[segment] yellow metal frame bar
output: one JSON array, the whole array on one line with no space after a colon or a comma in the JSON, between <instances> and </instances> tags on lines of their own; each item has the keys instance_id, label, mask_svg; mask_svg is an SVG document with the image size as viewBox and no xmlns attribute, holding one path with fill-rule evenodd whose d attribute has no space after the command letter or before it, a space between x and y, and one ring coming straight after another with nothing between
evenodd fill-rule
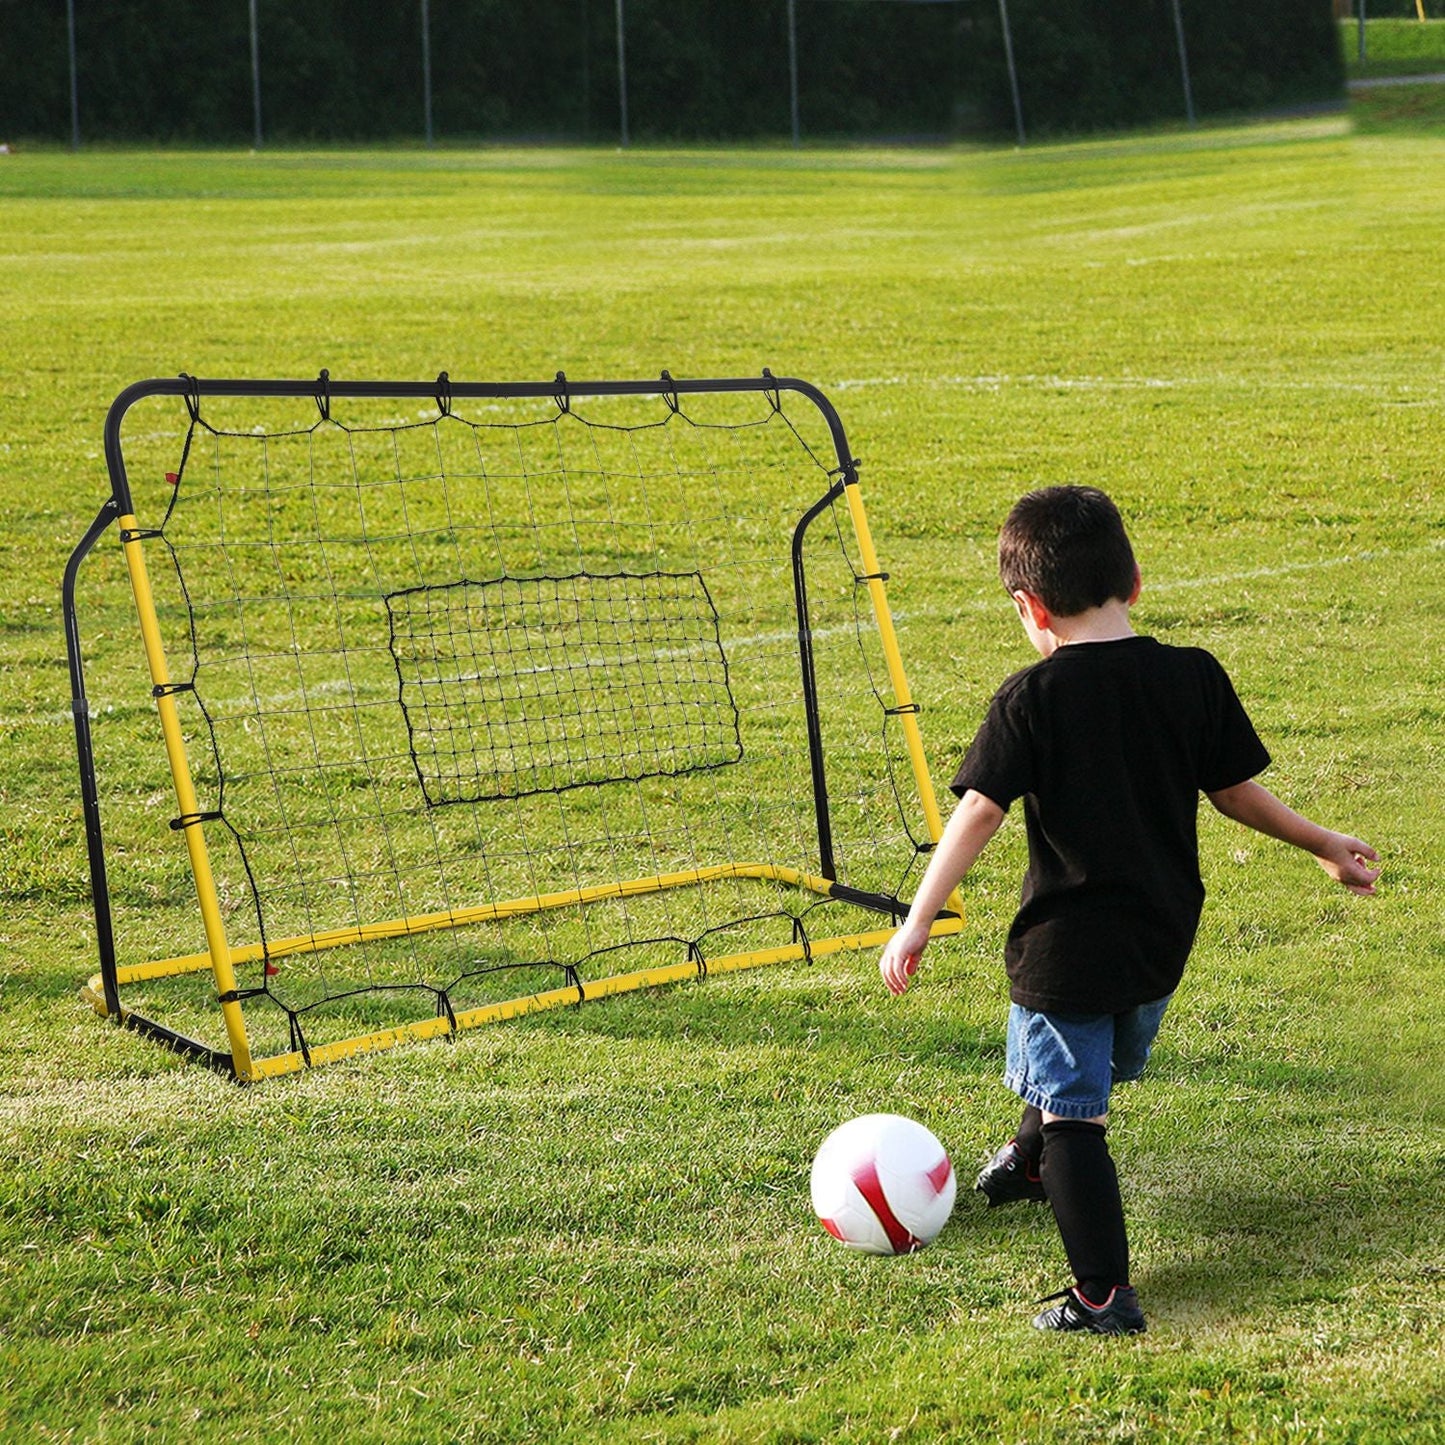
<instances>
[{"instance_id":1,"label":"yellow metal frame bar","mask_svg":"<svg viewBox=\"0 0 1445 1445\"><path fill-rule=\"evenodd\" d=\"M205 838L201 826L192 820L201 812L185 747L182 727L171 689L171 680L135 516L128 514L119 519L123 550L137 611L171 773L183 822L182 826L196 888L208 948L207 959L214 972L222 1003L223 1017L236 1074L250 1078L253 1066L242 1011L234 995L236 986L233 965Z\"/></svg>"},{"instance_id":2,"label":"yellow metal frame bar","mask_svg":"<svg viewBox=\"0 0 1445 1445\"><path fill-rule=\"evenodd\" d=\"M943 823L934 792L916 716L916 710L907 681L883 579L856 477L852 477L845 490L850 514L859 546L860 557L892 687L896 701L916 787L931 840L936 845L942 837ZM962 917L963 907L956 890L948 898L948 908Z\"/></svg>"},{"instance_id":3,"label":"yellow metal frame bar","mask_svg":"<svg viewBox=\"0 0 1445 1445\"><path fill-rule=\"evenodd\" d=\"M560 891L531 897L333 929L232 948L229 954L232 966L335 948L520 917L547 910L646 895L677 887L692 886L728 878L781 881L824 896L833 894L834 885L827 879L790 868L767 864L731 863L613 883ZM179 975L211 967L211 955L207 951L118 968L118 981L127 982Z\"/></svg>"},{"instance_id":4,"label":"yellow metal frame bar","mask_svg":"<svg viewBox=\"0 0 1445 1445\"><path fill-rule=\"evenodd\" d=\"M570 985L458 1012L453 1022L442 1016L309 1048L310 1066L334 1062L363 1053L381 1051L409 1041L423 1041L533 1013L653 987L659 987L699 978L699 967L691 961L608 977L574 986ZM828 956L835 953L881 947L895 932L891 927L711 959L705 964L708 975ZM237 1077L253 1082L306 1069L308 1056L294 1051L249 1061L245 1071L236 1066ZM106 1013L100 977L94 977L84 993L99 1013ZM964 926L962 918L939 919L932 928L933 937L958 933ZM141 965L121 972L131 978L161 976L161 965ZM122 1008L121 1021L139 1015ZM176 959L170 964L193 961Z\"/></svg>"},{"instance_id":5,"label":"yellow metal frame bar","mask_svg":"<svg viewBox=\"0 0 1445 1445\"><path fill-rule=\"evenodd\" d=\"M699 978L698 966L689 962L608 977L575 987L569 986L461 1012L455 1016L458 1031L554 1008ZM795 944L710 960L705 964L708 975L826 956L833 953L881 947L896 931L892 927L817 941L808 945ZM336 1061L361 1053L389 1048L406 1041L443 1037L453 1032L449 1019L442 1017L309 1049L312 1065ZM256 1061L250 1078L259 1079L297 1071L307 1066L301 1054L290 1053ZM958 932L963 926L962 918L941 920L934 927L934 935Z\"/></svg>"}]
</instances>

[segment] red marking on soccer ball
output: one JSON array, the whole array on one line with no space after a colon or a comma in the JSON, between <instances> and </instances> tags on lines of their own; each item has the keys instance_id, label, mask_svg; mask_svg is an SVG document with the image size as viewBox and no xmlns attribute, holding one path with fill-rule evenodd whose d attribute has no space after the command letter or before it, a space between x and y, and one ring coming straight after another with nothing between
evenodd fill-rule
<instances>
[{"instance_id":1,"label":"red marking on soccer ball","mask_svg":"<svg viewBox=\"0 0 1445 1445\"><path fill-rule=\"evenodd\" d=\"M898 1219L880 1181L876 1161L870 1159L853 1172L853 1181L884 1231L894 1254L908 1253L922 1247L922 1243Z\"/></svg>"},{"instance_id":2,"label":"red marking on soccer ball","mask_svg":"<svg viewBox=\"0 0 1445 1445\"><path fill-rule=\"evenodd\" d=\"M941 1194L945 1188L953 1183L953 1174L951 1162L945 1154L936 1166L928 1172L927 1177L936 1194Z\"/></svg>"},{"instance_id":3,"label":"red marking on soccer ball","mask_svg":"<svg viewBox=\"0 0 1445 1445\"><path fill-rule=\"evenodd\" d=\"M865 1252L888 1254L910 1253L931 1243L946 1222L955 1199L956 1181L949 1158L936 1137L922 1125L900 1116L879 1114L857 1117L834 1130L824 1141L813 1162L810 1186L815 1212L828 1232L847 1246Z\"/></svg>"}]
</instances>

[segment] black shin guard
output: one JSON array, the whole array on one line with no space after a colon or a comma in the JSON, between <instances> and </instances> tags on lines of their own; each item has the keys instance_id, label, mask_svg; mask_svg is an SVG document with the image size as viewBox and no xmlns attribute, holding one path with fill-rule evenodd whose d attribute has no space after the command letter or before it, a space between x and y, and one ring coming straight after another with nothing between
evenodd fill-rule
<instances>
[{"instance_id":1,"label":"black shin guard","mask_svg":"<svg viewBox=\"0 0 1445 1445\"><path fill-rule=\"evenodd\" d=\"M1057 1120L1041 1125L1044 1144L1040 1171L1071 1269L1086 1298L1097 1304L1117 1285L1129 1284L1129 1253L1116 1169L1108 1149L1105 1126L1083 1121Z\"/></svg>"}]
</instances>

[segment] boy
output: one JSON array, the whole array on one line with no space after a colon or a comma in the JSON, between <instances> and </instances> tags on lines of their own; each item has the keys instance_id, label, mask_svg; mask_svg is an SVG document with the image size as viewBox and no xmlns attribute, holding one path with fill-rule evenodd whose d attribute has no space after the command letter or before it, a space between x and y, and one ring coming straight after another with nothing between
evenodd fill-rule
<instances>
[{"instance_id":1,"label":"boy","mask_svg":"<svg viewBox=\"0 0 1445 1445\"><path fill-rule=\"evenodd\" d=\"M998 691L951 787L960 799L919 887L908 917L883 952L879 968L892 994L905 991L928 941L929 925L1000 825L1011 802L1022 797L1030 856L1020 906L1004 948L1011 995L1004 1082L1025 1101L1018 1133L986 1165L976 1184L993 1206L1021 1199L1049 1200L1076 1283L1033 1321L1038 1329L1118 1334L1146 1329L1130 1279L1128 1247L1117 1177L1105 1137L1110 1085L1139 1077L1191 949L1205 894L1199 871L1196 816L1199 791L1225 816L1310 852L1330 876L1358 895L1374 892L1376 852L1359 839L1326 829L1293 812L1253 779L1270 761L1221 665L1203 649L1172 647L1133 632L1128 612L1140 593L1140 576L1119 511L1105 493L1069 485L1031 492L1014 505L999 539L1000 574L1042 661L1009 678Z\"/></svg>"}]
</instances>

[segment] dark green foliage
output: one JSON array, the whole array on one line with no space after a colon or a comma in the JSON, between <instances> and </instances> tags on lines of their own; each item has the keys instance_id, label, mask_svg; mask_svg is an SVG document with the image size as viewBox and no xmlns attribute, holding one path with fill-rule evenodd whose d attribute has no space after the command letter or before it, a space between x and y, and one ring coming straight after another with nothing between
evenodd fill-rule
<instances>
[{"instance_id":1,"label":"dark green foliage","mask_svg":"<svg viewBox=\"0 0 1445 1445\"><path fill-rule=\"evenodd\" d=\"M1009 9L1024 120L1029 133L1127 126L1184 116L1186 111L1181 64L1172 0L1115 0L1104 6L1093 0L1014 0ZM1195 109L1201 114L1247 111L1335 99L1341 95L1344 75L1338 36L1328 5L1314 0L1286 0L1256 8L1210 5L1181 0L1186 49ZM999 129L1011 113L998 10L981 4L977 10L977 86L986 123Z\"/></svg>"},{"instance_id":2,"label":"dark green foliage","mask_svg":"<svg viewBox=\"0 0 1445 1445\"><path fill-rule=\"evenodd\" d=\"M807 136L933 137L1014 132L999 7L989 0L914 5L868 0L796 0L800 124ZM616 0L557 0L525 6L506 0L431 0L430 9L434 127L442 138L534 138L613 141L619 132ZM251 58L246 4L165 0L90 0L76 8L81 139L241 142L253 135ZM421 137L425 124L420 4L366 0L258 0L262 122L266 142ZM638 141L787 136L790 126L787 0L627 0L625 9L629 131ZM1182 116L1185 107L1171 0L1012 0L1010 14L1025 121L1030 134L1130 125ZM1181 0L1196 108L1202 113L1238 111L1339 98L1343 77L1339 35L1328 0L1283 0L1261 7L1219 6ZM0 139L69 137L70 117L65 10L24 0L0 0Z\"/></svg>"}]
</instances>

